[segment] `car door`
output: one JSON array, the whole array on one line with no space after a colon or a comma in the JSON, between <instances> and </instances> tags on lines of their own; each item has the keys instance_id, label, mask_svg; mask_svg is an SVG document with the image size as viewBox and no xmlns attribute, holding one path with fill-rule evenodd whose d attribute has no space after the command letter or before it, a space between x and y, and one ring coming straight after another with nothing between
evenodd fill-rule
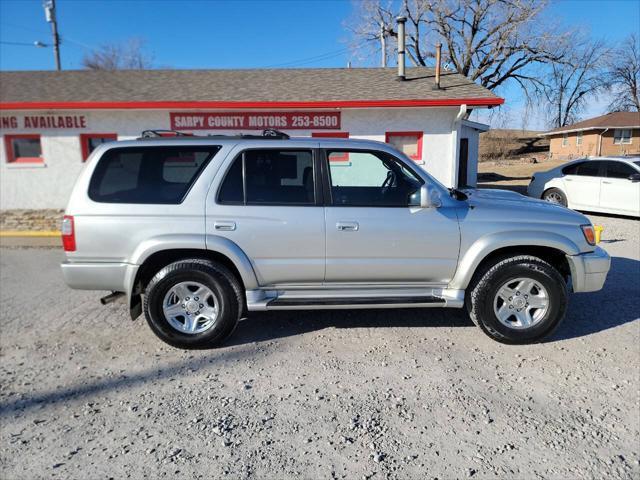
<instances>
[{"instance_id":1,"label":"car door","mask_svg":"<svg viewBox=\"0 0 640 480\"><path fill-rule=\"evenodd\" d=\"M604 162L604 177L602 181L600 196L600 206L603 210L628 213L637 215L640 210L640 182L632 180L631 176L640 172L630 165L624 162L611 160Z\"/></svg>"},{"instance_id":2,"label":"car door","mask_svg":"<svg viewBox=\"0 0 640 480\"><path fill-rule=\"evenodd\" d=\"M285 284L315 283L321 284L324 278L325 245L324 216L315 157L317 152L314 148L247 148L238 153L219 172L214 183L207 206L206 221L207 235L222 236L237 244L251 261L261 286Z\"/></svg>"},{"instance_id":3,"label":"car door","mask_svg":"<svg viewBox=\"0 0 640 480\"><path fill-rule=\"evenodd\" d=\"M325 195L328 199L325 210L326 226L326 283L421 283L446 284L454 276L459 252L460 236L457 217L452 207L432 208L409 207L409 196L419 190L424 181L406 165L384 152L342 149L326 149L323 164L325 171Z\"/></svg>"},{"instance_id":4,"label":"car door","mask_svg":"<svg viewBox=\"0 0 640 480\"><path fill-rule=\"evenodd\" d=\"M563 171L564 175L563 180L568 201L568 206L572 208L582 209L597 208L599 204L601 177L601 161L595 161L588 160L572 165Z\"/></svg>"}]
</instances>

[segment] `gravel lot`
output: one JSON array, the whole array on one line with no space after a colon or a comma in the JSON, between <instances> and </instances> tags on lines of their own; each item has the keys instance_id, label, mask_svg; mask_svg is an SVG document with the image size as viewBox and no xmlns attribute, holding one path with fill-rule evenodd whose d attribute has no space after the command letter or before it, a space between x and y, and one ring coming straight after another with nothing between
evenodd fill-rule
<instances>
[{"instance_id":1,"label":"gravel lot","mask_svg":"<svg viewBox=\"0 0 640 480\"><path fill-rule=\"evenodd\" d=\"M612 272L603 292L573 295L565 323L547 343L530 346L505 346L489 340L458 310L432 310L293 312L257 314L242 322L225 348L188 352L168 348L153 336L144 321L130 322L122 305L99 306L97 293L73 291L63 285L58 266L62 253L49 248L0 248L1 313L0 364L0 478L29 478L347 478L640 478L640 221L611 217L591 217L606 228L602 245L614 256Z\"/></svg>"}]
</instances>

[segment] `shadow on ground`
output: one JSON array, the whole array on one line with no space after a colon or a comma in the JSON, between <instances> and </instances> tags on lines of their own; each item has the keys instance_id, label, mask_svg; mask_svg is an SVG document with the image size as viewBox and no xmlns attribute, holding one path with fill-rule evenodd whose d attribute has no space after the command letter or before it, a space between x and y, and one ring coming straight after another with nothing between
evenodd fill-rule
<instances>
[{"instance_id":1,"label":"shadow on ground","mask_svg":"<svg viewBox=\"0 0 640 480\"><path fill-rule=\"evenodd\" d=\"M196 358L175 362L164 368L152 368L138 373L74 385L48 392L36 392L25 398L5 400L0 405L0 419L15 413L57 404L69 400L81 400L104 392L137 387L146 383L170 378L177 375L188 375L189 370L197 370L222 361L235 360L241 361L255 354L255 343L274 340L329 328L352 329L369 328L472 327L472 323L464 310L434 309L395 309L391 310L351 310L269 312L254 314L240 323L233 336L229 338L224 347L233 347L210 351ZM554 336L548 342L554 342L591 335L638 320L640 313L640 261L617 257L612 259L612 267L604 288L600 292L572 295L566 319ZM434 334L425 330L424 335Z\"/></svg>"},{"instance_id":2,"label":"shadow on ground","mask_svg":"<svg viewBox=\"0 0 640 480\"><path fill-rule=\"evenodd\" d=\"M623 325L640 319L640 261L632 259L619 257L613 257L610 271L603 289L596 292L580 293L572 295L566 317L563 323L550 341L558 341L590 335Z\"/></svg>"}]
</instances>

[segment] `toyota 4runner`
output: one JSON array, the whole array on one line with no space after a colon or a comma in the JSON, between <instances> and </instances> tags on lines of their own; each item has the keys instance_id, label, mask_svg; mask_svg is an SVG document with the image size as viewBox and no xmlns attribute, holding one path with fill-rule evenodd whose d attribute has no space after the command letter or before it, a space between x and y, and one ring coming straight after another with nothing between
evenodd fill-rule
<instances>
[{"instance_id":1,"label":"toyota 4runner","mask_svg":"<svg viewBox=\"0 0 640 480\"><path fill-rule=\"evenodd\" d=\"M220 344L248 312L269 310L436 307L466 308L475 325L495 340L507 343L529 343L549 335L564 318L568 293L596 291L603 286L611 261L606 252L596 246L593 227L586 217L569 209L507 191L447 189L392 146L372 141L326 138L292 138L272 130L261 136L163 136L148 131L139 140L104 143L94 151L73 190L61 229L66 259L61 266L65 281L71 288L112 291L102 303L125 297L133 319L143 312L154 334L175 347L196 348Z\"/></svg>"}]
</instances>

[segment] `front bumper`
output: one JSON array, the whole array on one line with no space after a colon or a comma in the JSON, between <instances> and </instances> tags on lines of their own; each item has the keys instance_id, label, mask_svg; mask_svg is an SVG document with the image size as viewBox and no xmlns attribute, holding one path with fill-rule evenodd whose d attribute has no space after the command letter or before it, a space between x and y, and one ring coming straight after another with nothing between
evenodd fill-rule
<instances>
[{"instance_id":1,"label":"front bumper","mask_svg":"<svg viewBox=\"0 0 640 480\"><path fill-rule=\"evenodd\" d=\"M599 247L595 247L597 248L592 252L575 255L567 255L568 262L570 267L574 292L590 292L600 290L604 285L610 266L611 261L609 256L606 251Z\"/></svg>"}]
</instances>

